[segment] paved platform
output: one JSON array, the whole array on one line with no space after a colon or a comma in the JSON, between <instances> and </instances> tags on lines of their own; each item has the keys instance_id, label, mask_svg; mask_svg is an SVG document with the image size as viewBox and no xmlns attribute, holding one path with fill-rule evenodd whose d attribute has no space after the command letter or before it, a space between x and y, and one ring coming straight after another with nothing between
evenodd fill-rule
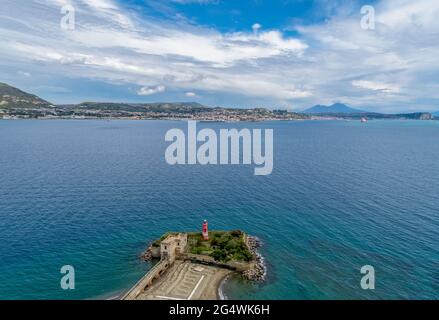
<instances>
[{"instance_id":1,"label":"paved platform","mask_svg":"<svg viewBox=\"0 0 439 320\"><path fill-rule=\"evenodd\" d=\"M229 270L211 266L207 266L190 262L176 261L173 266L168 269L165 274L143 293L136 298L139 300L213 300L218 299L218 289L223 279L232 272Z\"/></svg>"}]
</instances>

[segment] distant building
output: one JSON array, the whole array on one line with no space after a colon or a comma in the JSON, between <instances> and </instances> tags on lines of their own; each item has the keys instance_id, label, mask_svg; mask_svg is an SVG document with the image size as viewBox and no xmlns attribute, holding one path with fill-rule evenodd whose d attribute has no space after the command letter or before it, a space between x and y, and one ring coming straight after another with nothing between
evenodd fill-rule
<instances>
[{"instance_id":1,"label":"distant building","mask_svg":"<svg viewBox=\"0 0 439 320\"><path fill-rule=\"evenodd\" d=\"M204 220L202 228L202 235L204 240L209 240L208 229L208 224L207 220Z\"/></svg>"}]
</instances>

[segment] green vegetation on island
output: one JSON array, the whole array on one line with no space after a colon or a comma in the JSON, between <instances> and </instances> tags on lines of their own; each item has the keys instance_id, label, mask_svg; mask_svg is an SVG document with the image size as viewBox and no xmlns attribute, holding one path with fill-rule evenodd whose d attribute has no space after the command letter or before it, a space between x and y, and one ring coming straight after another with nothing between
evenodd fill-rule
<instances>
[{"instance_id":1,"label":"green vegetation on island","mask_svg":"<svg viewBox=\"0 0 439 320\"><path fill-rule=\"evenodd\" d=\"M203 240L201 233L188 233L188 251L193 254L199 254L208 255L214 258L216 261L227 262L232 260L237 261L250 261L253 259L253 255L249 250L244 239L244 233L238 229L230 232L222 231L213 231L209 232L209 240Z\"/></svg>"}]
</instances>

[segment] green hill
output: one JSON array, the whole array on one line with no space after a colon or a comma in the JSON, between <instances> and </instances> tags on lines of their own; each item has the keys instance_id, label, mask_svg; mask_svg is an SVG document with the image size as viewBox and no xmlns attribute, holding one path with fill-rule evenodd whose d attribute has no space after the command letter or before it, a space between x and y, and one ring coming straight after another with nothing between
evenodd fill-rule
<instances>
[{"instance_id":1,"label":"green hill","mask_svg":"<svg viewBox=\"0 0 439 320\"><path fill-rule=\"evenodd\" d=\"M241 230L228 231L209 231L209 240L203 240L201 233L188 233L188 251L193 254L204 254L212 257L218 261L227 262L232 260L237 261L249 261L253 259L253 255L249 250L244 241L244 234Z\"/></svg>"},{"instance_id":2,"label":"green hill","mask_svg":"<svg viewBox=\"0 0 439 320\"><path fill-rule=\"evenodd\" d=\"M0 83L0 108L6 109L7 108L17 109L22 108L30 109L43 108L48 108L53 106L50 103L40 98L35 95L24 92L16 88L11 86L4 83Z\"/></svg>"}]
</instances>

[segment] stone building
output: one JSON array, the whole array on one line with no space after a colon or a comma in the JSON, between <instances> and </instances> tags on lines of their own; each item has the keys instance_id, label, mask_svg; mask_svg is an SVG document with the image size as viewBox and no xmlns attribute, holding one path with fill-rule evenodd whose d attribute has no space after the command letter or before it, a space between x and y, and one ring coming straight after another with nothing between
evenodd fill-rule
<instances>
[{"instance_id":1,"label":"stone building","mask_svg":"<svg viewBox=\"0 0 439 320\"><path fill-rule=\"evenodd\" d=\"M169 235L166 239L161 242L161 247L160 251L162 259L168 259L172 263L175 261L176 257L179 253L184 253L186 249L187 245L187 234L181 233L179 234L175 234Z\"/></svg>"}]
</instances>

